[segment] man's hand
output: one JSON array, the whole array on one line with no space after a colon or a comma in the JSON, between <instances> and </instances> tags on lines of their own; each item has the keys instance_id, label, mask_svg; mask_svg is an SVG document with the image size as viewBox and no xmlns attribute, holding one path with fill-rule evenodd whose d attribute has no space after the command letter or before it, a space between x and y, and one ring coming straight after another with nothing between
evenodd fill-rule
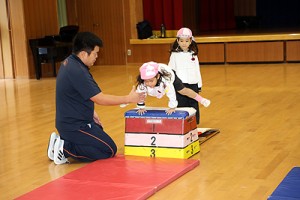
<instances>
[{"instance_id":1,"label":"man's hand","mask_svg":"<svg viewBox=\"0 0 300 200\"><path fill-rule=\"evenodd\" d=\"M146 94L145 96L145 93L137 93L135 90L135 86L133 86L131 91L128 95L128 100L131 104L132 103L144 102L145 98Z\"/></svg>"},{"instance_id":2,"label":"man's hand","mask_svg":"<svg viewBox=\"0 0 300 200\"><path fill-rule=\"evenodd\" d=\"M94 115L93 116L94 122L100 125L101 127L102 125L100 119L97 113L94 111Z\"/></svg>"}]
</instances>

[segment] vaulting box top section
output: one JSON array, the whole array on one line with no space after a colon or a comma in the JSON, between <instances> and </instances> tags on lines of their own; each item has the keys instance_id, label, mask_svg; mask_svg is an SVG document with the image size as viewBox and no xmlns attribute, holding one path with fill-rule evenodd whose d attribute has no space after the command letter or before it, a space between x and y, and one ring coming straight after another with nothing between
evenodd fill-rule
<instances>
[{"instance_id":1,"label":"vaulting box top section","mask_svg":"<svg viewBox=\"0 0 300 200\"><path fill-rule=\"evenodd\" d=\"M196 111L194 108L188 107L185 107L181 108L176 108L176 111L170 115L166 114L166 112L165 112L167 108L146 108L147 112L142 115L140 115L137 113L137 109L133 109L126 112L125 115L126 118L161 118L180 119L184 119L189 117L195 115Z\"/></svg>"}]
</instances>

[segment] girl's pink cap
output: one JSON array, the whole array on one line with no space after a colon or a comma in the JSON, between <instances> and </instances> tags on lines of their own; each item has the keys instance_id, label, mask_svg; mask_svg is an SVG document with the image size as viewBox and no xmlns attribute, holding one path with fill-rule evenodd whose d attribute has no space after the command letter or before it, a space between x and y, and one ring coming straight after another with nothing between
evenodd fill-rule
<instances>
[{"instance_id":1,"label":"girl's pink cap","mask_svg":"<svg viewBox=\"0 0 300 200\"><path fill-rule=\"evenodd\" d=\"M150 62L145 63L140 67L140 71L141 79L145 80L150 79L156 76L158 72L158 65L159 67L158 63L152 61Z\"/></svg>"},{"instance_id":2,"label":"girl's pink cap","mask_svg":"<svg viewBox=\"0 0 300 200\"><path fill-rule=\"evenodd\" d=\"M194 37L192 35L192 31L188 28L184 28L186 27L182 28L177 32L177 38L189 38Z\"/></svg>"}]
</instances>

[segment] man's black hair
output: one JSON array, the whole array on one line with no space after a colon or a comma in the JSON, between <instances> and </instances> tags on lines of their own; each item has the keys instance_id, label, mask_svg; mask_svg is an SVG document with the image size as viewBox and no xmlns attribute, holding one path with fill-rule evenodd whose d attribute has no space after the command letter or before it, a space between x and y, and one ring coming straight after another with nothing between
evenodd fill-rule
<instances>
[{"instance_id":1,"label":"man's black hair","mask_svg":"<svg viewBox=\"0 0 300 200\"><path fill-rule=\"evenodd\" d=\"M72 52L77 55L79 52L84 51L90 54L92 50L93 51L96 46L101 47L103 46L102 40L96 35L90 32L78 32L73 41L73 47Z\"/></svg>"}]
</instances>

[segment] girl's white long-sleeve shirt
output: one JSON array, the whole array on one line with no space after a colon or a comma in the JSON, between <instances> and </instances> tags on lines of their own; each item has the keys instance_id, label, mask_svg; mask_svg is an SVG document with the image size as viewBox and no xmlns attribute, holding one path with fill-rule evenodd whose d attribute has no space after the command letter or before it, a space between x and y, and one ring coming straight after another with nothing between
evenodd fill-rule
<instances>
[{"instance_id":1,"label":"girl's white long-sleeve shirt","mask_svg":"<svg viewBox=\"0 0 300 200\"><path fill-rule=\"evenodd\" d=\"M168 65L170 67L174 70L183 83L192 84L198 84L198 88L202 88L202 77L201 77L199 61L197 56L193 56L191 55L195 52L172 52L170 58ZM195 59L193 61L192 57L193 58Z\"/></svg>"},{"instance_id":2,"label":"girl's white long-sleeve shirt","mask_svg":"<svg viewBox=\"0 0 300 200\"><path fill-rule=\"evenodd\" d=\"M159 71L165 70L171 74L171 80L168 80L163 77L161 77L161 81L159 85L153 88L146 86L144 83L137 86L137 92L141 93L145 93L150 96L152 96L157 98L161 98L165 95L169 98L168 107L171 108L176 108L178 104L178 102L176 98L176 93L173 83L175 79L175 75L171 68L164 64L160 63L159 64Z\"/></svg>"}]
</instances>

